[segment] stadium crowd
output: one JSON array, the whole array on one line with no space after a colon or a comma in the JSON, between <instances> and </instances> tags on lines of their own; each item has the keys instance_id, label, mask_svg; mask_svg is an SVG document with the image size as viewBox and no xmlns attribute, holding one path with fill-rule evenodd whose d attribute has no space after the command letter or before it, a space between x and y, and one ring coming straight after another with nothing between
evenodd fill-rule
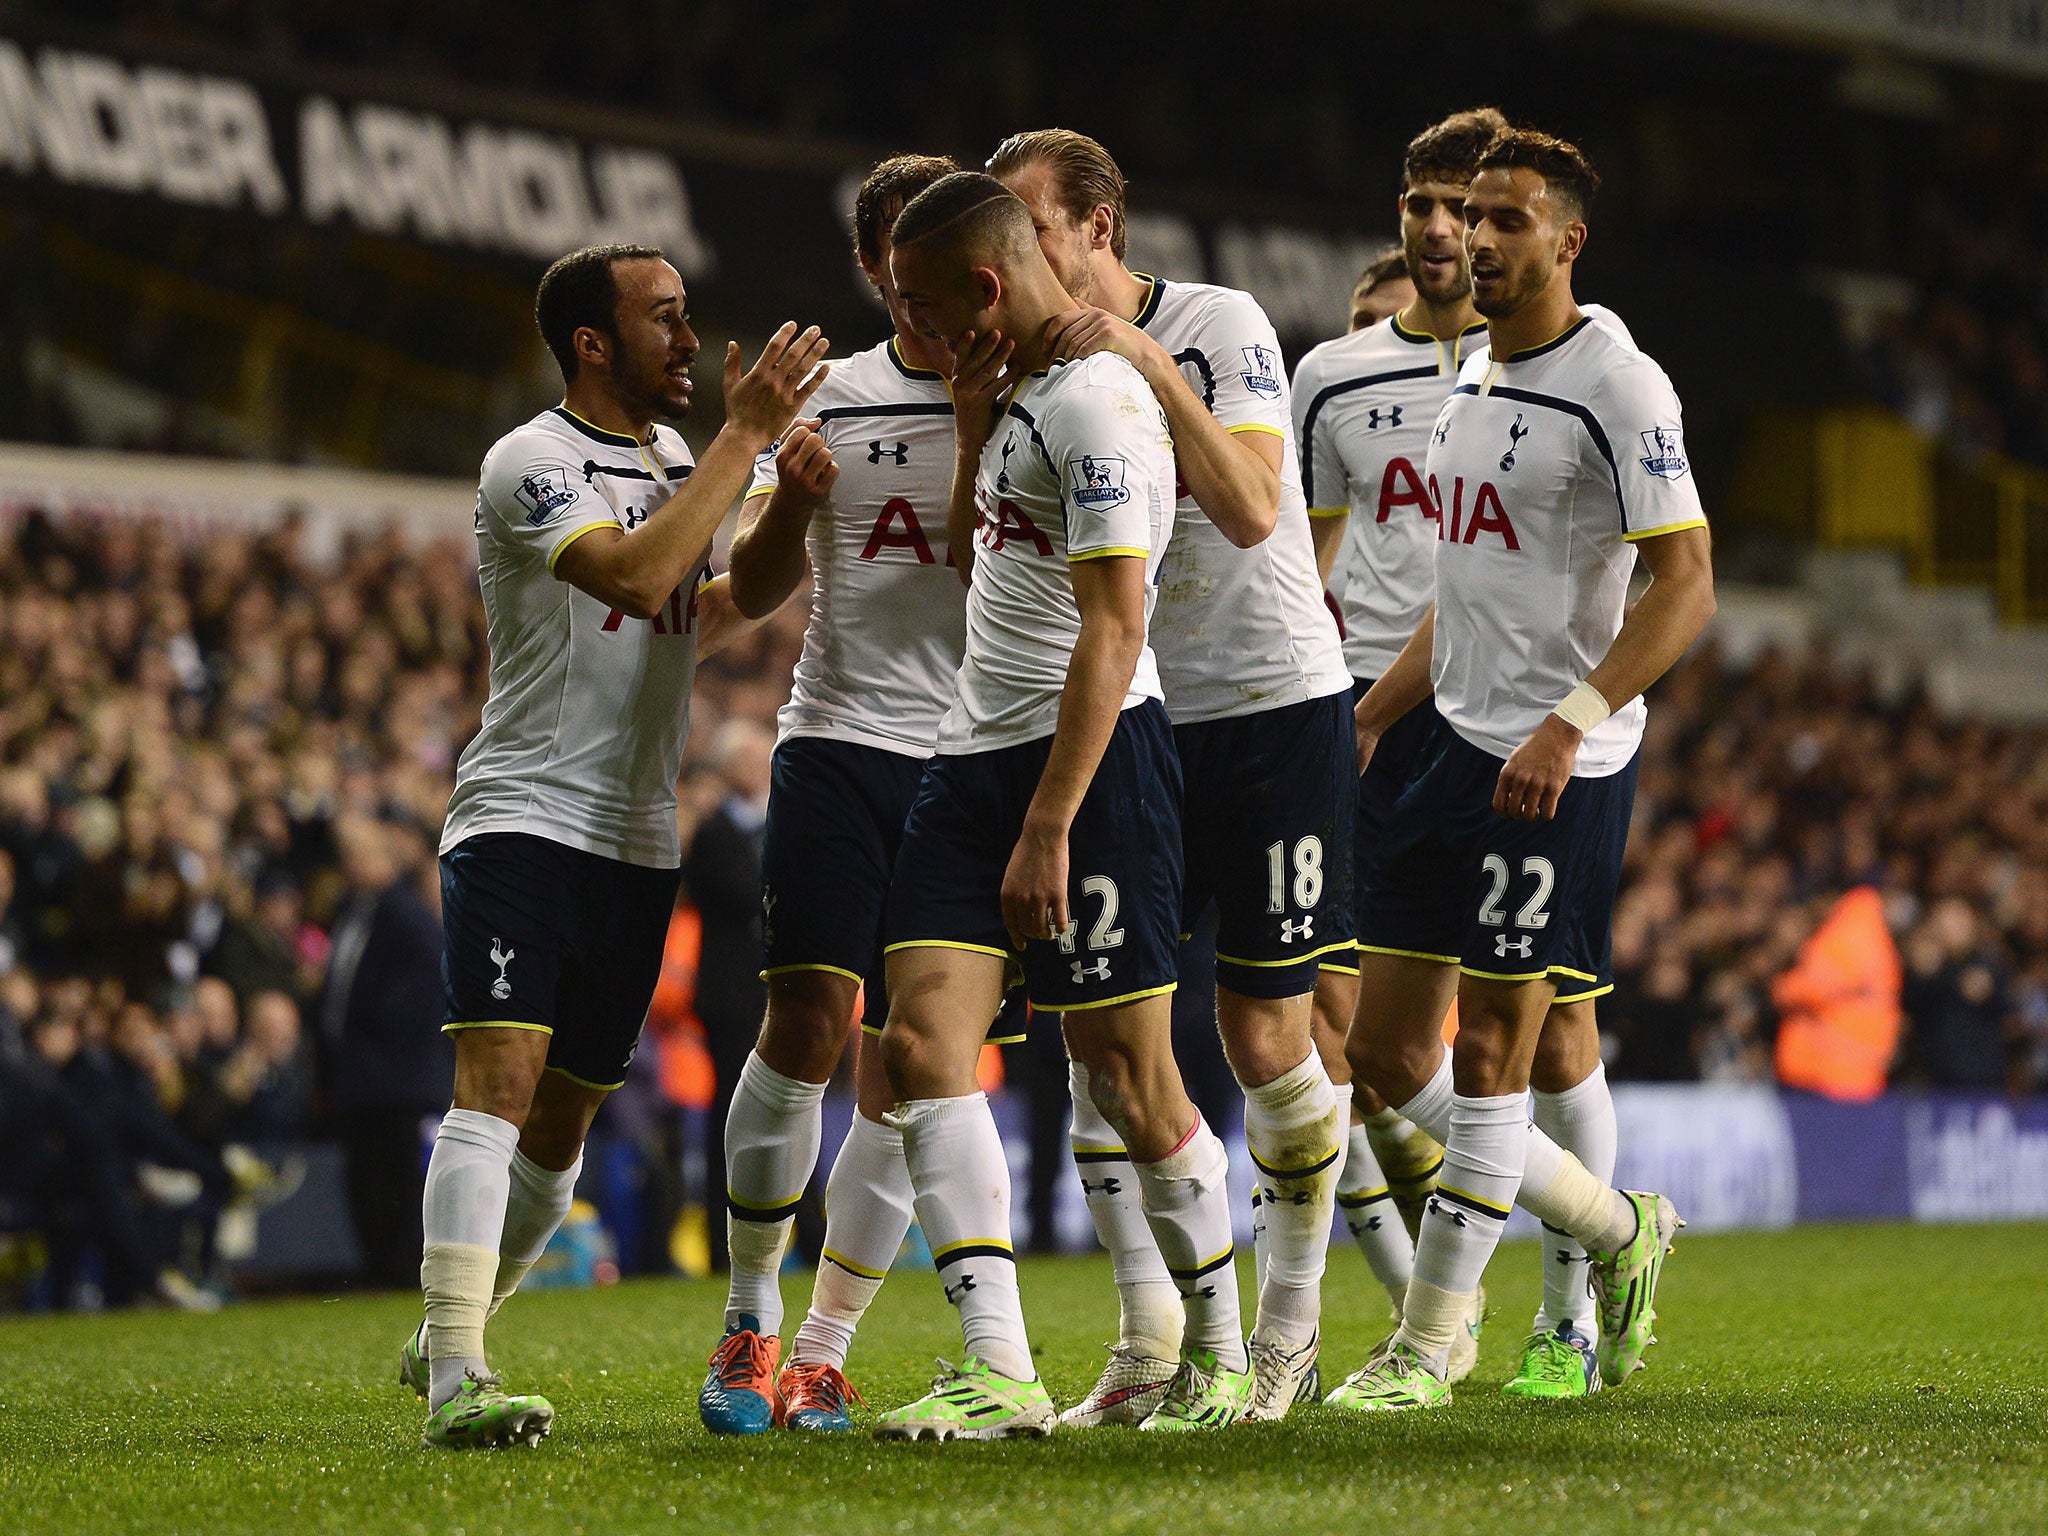
<instances>
[{"instance_id":1,"label":"stadium crowd","mask_svg":"<svg viewBox=\"0 0 2048 1536\"><path fill-rule=\"evenodd\" d=\"M404 1285L416 1260L421 1120L446 1107L451 1067L440 1024L435 846L456 757L478 720L488 663L468 550L456 542L409 546L395 534L347 542L332 565L315 559L296 520L262 531L25 513L0 530L0 1230L41 1230L61 1300L123 1301L152 1291L181 1305L211 1305L204 1280L248 1238L250 1211L281 1178L265 1151L309 1135L337 1139L349 1155L350 1197L369 1273ZM1903 963L1904 1022L1891 1071L1896 1081L2027 1090L2048 1087L2048 733L1942 721L1917 696L1891 701L1826 657L1770 654L1739 671L1706 646L1656 693L1615 943L1617 992L1600 1006L1615 1078L1770 1082L1782 980L1844 891L1875 886ZM802 602L703 666L679 814L705 936L695 1002L715 1064L743 1058L759 1010L748 938L767 747L802 633ZM676 1089L654 1046L644 1082L606 1111L630 1125ZM686 988L656 1004L665 1040L695 1028ZM670 1130L629 1136L672 1164L682 1155Z\"/></svg>"}]
</instances>

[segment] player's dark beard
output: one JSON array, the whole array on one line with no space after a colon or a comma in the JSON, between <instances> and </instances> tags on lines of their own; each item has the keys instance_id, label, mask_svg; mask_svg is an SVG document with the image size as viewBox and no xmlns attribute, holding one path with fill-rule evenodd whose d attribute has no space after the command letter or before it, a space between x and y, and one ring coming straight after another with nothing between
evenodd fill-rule
<instances>
[{"instance_id":1,"label":"player's dark beard","mask_svg":"<svg viewBox=\"0 0 2048 1536\"><path fill-rule=\"evenodd\" d=\"M1504 291L1482 302L1475 288L1473 295L1474 308L1484 317L1492 320L1512 316L1539 296L1548 284L1552 264L1538 258L1519 268L1506 262L1501 263Z\"/></svg>"},{"instance_id":2,"label":"player's dark beard","mask_svg":"<svg viewBox=\"0 0 2048 1536\"><path fill-rule=\"evenodd\" d=\"M1454 266L1454 276L1449 287L1442 292L1434 291L1425 276L1424 253L1421 243L1404 246L1404 262L1409 278L1425 301L1438 305L1454 304L1469 295L1472 289L1469 263L1457 262Z\"/></svg>"}]
</instances>

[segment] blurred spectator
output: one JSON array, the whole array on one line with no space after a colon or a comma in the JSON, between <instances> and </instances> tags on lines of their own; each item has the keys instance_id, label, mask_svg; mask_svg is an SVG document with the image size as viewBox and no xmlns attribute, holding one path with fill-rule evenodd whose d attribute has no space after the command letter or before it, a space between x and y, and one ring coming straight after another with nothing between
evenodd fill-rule
<instances>
[{"instance_id":1,"label":"blurred spectator","mask_svg":"<svg viewBox=\"0 0 2048 1536\"><path fill-rule=\"evenodd\" d=\"M702 920L702 936L694 1003L713 1063L716 1085L705 1156L707 1189L721 1206L725 1188L723 1132L735 1084L759 1033L767 994L759 973L764 963L762 853L773 731L753 720L734 718L718 729L711 756L722 790L718 803L698 824L683 864L684 885ZM709 1226L714 1267L724 1266L724 1221L714 1217Z\"/></svg>"},{"instance_id":2,"label":"blurred spectator","mask_svg":"<svg viewBox=\"0 0 2048 1536\"><path fill-rule=\"evenodd\" d=\"M446 1012L441 980L442 935L438 910L420 894L417 870L400 863L401 834L379 820L350 817L337 830L348 888L334 928L331 968L320 1004L320 1031L335 1128L344 1146L351 1216L370 1286L408 1290L417 1284L422 1249L421 1204L425 1172L423 1121L446 1110L452 1096L454 1052L441 1028Z\"/></svg>"}]
</instances>

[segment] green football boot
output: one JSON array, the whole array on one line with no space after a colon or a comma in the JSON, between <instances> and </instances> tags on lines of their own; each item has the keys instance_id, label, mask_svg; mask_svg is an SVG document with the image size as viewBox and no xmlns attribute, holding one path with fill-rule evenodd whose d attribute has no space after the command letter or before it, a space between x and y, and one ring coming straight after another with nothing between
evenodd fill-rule
<instances>
[{"instance_id":1,"label":"green football boot","mask_svg":"<svg viewBox=\"0 0 2048 1536\"><path fill-rule=\"evenodd\" d=\"M942 1360L931 1392L921 1399L881 1415L873 1431L878 1439L985 1440L1050 1436L1059 1421L1057 1411L1041 1380L1021 1381L1001 1375L973 1356L957 1368Z\"/></svg>"},{"instance_id":2,"label":"green football boot","mask_svg":"<svg viewBox=\"0 0 2048 1536\"><path fill-rule=\"evenodd\" d=\"M423 1318L413 1334L409 1335L401 1347L400 1358L399 1384L410 1389L422 1400L430 1396L431 1374L427 1359L425 1342L426 1324Z\"/></svg>"},{"instance_id":3,"label":"green football boot","mask_svg":"<svg viewBox=\"0 0 2048 1536\"><path fill-rule=\"evenodd\" d=\"M1637 1216L1637 1233L1619 1249L1609 1253L1589 1251L1591 1277L1600 1314L1600 1336L1597 1349L1599 1371L1606 1385L1617 1386L1642 1365L1645 1352L1656 1341L1652 1330L1655 1319L1654 1299L1664 1263L1677 1230L1685 1225L1669 1198L1653 1193L1622 1191Z\"/></svg>"},{"instance_id":4,"label":"green football boot","mask_svg":"<svg viewBox=\"0 0 2048 1536\"><path fill-rule=\"evenodd\" d=\"M1594 1345L1568 1323L1559 1324L1553 1332L1536 1332L1526 1341L1518 1373L1501 1387L1504 1397L1543 1400L1586 1397L1601 1390L1602 1380Z\"/></svg>"},{"instance_id":5,"label":"green football boot","mask_svg":"<svg viewBox=\"0 0 2048 1536\"><path fill-rule=\"evenodd\" d=\"M1253 1402L1254 1376L1250 1370L1236 1371L1225 1369L1214 1351L1201 1350L1184 1355L1160 1405L1138 1425L1141 1431L1176 1432L1225 1428L1245 1416Z\"/></svg>"},{"instance_id":6,"label":"green football boot","mask_svg":"<svg viewBox=\"0 0 2048 1536\"><path fill-rule=\"evenodd\" d=\"M1451 1402L1451 1384L1410 1346L1393 1336L1383 1343L1364 1367L1353 1373L1325 1399L1326 1405L1354 1412L1403 1411L1441 1406Z\"/></svg>"},{"instance_id":7,"label":"green football boot","mask_svg":"<svg viewBox=\"0 0 2048 1536\"><path fill-rule=\"evenodd\" d=\"M480 1375L471 1370L453 1397L429 1417L423 1435L423 1445L465 1449L491 1448L521 1444L532 1448L550 1433L554 1411L546 1398L536 1395L507 1395L502 1389L502 1378L496 1374Z\"/></svg>"}]
</instances>

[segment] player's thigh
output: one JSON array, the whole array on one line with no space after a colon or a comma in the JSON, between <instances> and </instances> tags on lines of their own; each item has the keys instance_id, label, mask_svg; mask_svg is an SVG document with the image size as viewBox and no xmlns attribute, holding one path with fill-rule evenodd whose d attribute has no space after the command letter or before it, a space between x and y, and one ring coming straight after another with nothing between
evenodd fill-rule
<instances>
[{"instance_id":1,"label":"player's thigh","mask_svg":"<svg viewBox=\"0 0 2048 1536\"><path fill-rule=\"evenodd\" d=\"M485 1025L456 1031L453 1108L488 1114L522 1127L529 1115L551 1043L549 1035L532 1029Z\"/></svg>"},{"instance_id":2,"label":"player's thigh","mask_svg":"<svg viewBox=\"0 0 2048 1536\"><path fill-rule=\"evenodd\" d=\"M1090 1096L1105 1118L1124 1135L1129 1152L1137 1161L1152 1161L1169 1154L1194 1124L1195 1110L1188 1099L1172 1049L1171 1001L1169 994L1155 994L1105 1007L1072 1012L1061 1020L1069 1054L1088 1068Z\"/></svg>"},{"instance_id":3,"label":"player's thigh","mask_svg":"<svg viewBox=\"0 0 2048 1536\"><path fill-rule=\"evenodd\" d=\"M1526 1092L1538 1042L1556 988L1548 974L1522 980L1501 980L1462 973L1458 990L1459 1028L1452 1049L1454 1087L1459 1094L1472 1097L1492 1097Z\"/></svg>"},{"instance_id":4,"label":"player's thigh","mask_svg":"<svg viewBox=\"0 0 2048 1536\"><path fill-rule=\"evenodd\" d=\"M1442 1058L1444 1021L1459 993L1459 972L1454 962L1432 957L1361 950L1357 1008L1347 1038L1347 1052L1356 1084L1367 1087L1391 1104L1405 1103L1426 1085Z\"/></svg>"},{"instance_id":5,"label":"player's thigh","mask_svg":"<svg viewBox=\"0 0 2048 1536\"><path fill-rule=\"evenodd\" d=\"M624 1085L659 977L666 937L680 884L680 870L650 868L583 853L573 891L579 930L562 970L556 1028L547 1067L587 1089L605 1093Z\"/></svg>"},{"instance_id":6,"label":"player's thigh","mask_svg":"<svg viewBox=\"0 0 2048 1536\"><path fill-rule=\"evenodd\" d=\"M1155 700L1123 711L1068 832L1070 926L1059 939L1028 941L1022 958L1029 1001L1039 1010L1065 1013L1101 1010L1173 991L1177 983L1182 895L1180 763L1164 710ZM1018 756L1006 789L1005 828L1019 828L1043 767L1045 742L1031 744L1036 757Z\"/></svg>"},{"instance_id":7,"label":"player's thigh","mask_svg":"<svg viewBox=\"0 0 2048 1536\"><path fill-rule=\"evenodd\" d=\"M1530 1075L1531 1086L1540 1092L1563 1093L1585 1081L1601 1063L1600 1040L1593 999L1589 997L1570 1002L1553 1000L1542 1025Z\"/></svg>"},{"instance_id":8,"label":"player's thigh","mask_svg":"<svg viewBox=\"0 0 2048 1536\"><path fill-rule=\"evenodd\" d=\"M886 1015L880 962L886 902L891 873L922 772L921 761L877 748L825 738L795 737L781 742L774 753L763 847L763 931L766 975L771 989L770 1027L821 1034L823 1019L793 1010L779 1022L773 1011L775 978L804 971L834 974L867 988L868 1018L878 1029ZM763 1037L772 1050L796 1050L805 1044L790 1034ZM822 1038L808 1041L811 1051L823 1050Z\"/></svg>"},{"instance_id":9,"label":"player's thigh","mask_svg":"<svg viewBox=\"0 0 2048 1536\"><path fill-rule=\"evenodd\" d=\"M1245 998L1275 1000L1305 997L1313 991L1321 960L1351 954L1353 934L1353 824L1356 806L1355 735L1346 694L1339 693L1248 715L1180 727L1187 806L1183 843L1208 871L1218 909L1218 984Z\"/></svg>"},{"instance_id":10,"label":"player's thigh","mask_svg":"<svg viewBox=\"0 0 2048 1536\"><path fill-rule=\"evenodd\" d=\"M1314 1008L1313 992L1278 999L1248 996L1220 984L1217 991L1218 1028L1225 1055L1239 1084L1247 1088L1260 1087L1301 1065L1314 1050L1312 1023Z\"/></svg>"},{"instance_id":11,"label":"player's thigh","mask_svg":"<svg viewBox=\"0 0 2048 1536\"><path fill-rule=\"evenodd\" d=\"M1002 1004L1008 956L987 949L940 942L915 942L891 949L887 959L891 1008L879 1042L882 1062L895 1100L962 1096L978 1091L977 1066L990 1021Z\"/></svg>"}]
</instances>

